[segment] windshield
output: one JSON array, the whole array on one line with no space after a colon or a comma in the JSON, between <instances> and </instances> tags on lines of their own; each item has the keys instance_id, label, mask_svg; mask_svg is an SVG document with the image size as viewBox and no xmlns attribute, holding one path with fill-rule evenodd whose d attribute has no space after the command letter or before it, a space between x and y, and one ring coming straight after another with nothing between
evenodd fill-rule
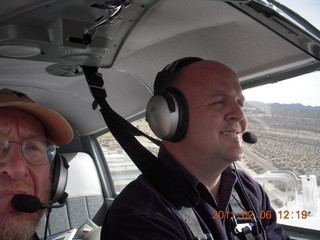
<instances>
[{"instance_id":1,"label":"windshield","mask_svg":"<svg viewBox=\"0 0 320 240\"><path fill-rule=\"evenodd\" d=\"M278 220L281 224L319 230L320 226L320 188L320 166L319 162L320 136L320 97L319 93L320 85L320 71L311 73L278 82L244 90L246 101L244 108L249 123L248 130L258 136L258 143L251 145L244 143L243 145L245 156L243 160L237 162L237 167L243 169L259 182L268 193L271 203L278 215ZM115 189L117 194L141 173L127 155L110 134L106 134L98 138L104 152L113 180ZM320 28L320 0L277 0L306 18L315 27ZM154 137L145 120L141 119L134 123L139 129ZM138 139L153 153L157 154L159 148L142 137Z\"/></svg>"}]
</instances>

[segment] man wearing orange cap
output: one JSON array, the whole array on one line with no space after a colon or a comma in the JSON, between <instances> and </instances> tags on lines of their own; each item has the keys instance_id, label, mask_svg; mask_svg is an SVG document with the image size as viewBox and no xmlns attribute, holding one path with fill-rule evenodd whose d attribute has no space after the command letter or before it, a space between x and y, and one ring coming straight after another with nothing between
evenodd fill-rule
<instances>
[{"instance_id":1,"label":"man wearing orange cap","mask_svg":"<svg viewBox=\"0 0 320 240\"><path fill-rule=\"evenodd\" d=\"M17 194L25 194L35 196L39 198L41 202L50 203L51 177L52 179L51 168L56 152L56 144L60 145L65 144L71 141L73 137L73 132L68 122L58 113L42 105L35 103L26 95L22 93L8 89L2 89L0 92L0 239L13 240L18 240L37 239L35 235L35 230L44 211L42 208L34 213L26 213L17 211L12 207L11 200Z\"/></svg>"}]
</instances>

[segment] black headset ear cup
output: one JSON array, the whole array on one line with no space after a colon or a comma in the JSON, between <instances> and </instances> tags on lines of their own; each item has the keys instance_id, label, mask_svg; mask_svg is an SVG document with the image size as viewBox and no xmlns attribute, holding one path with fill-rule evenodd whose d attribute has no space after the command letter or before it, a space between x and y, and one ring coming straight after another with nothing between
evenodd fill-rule
<instances>
[{"instance_id":1,"label":"black headset ear cup","mask_svg":"<svg viewBox=\"0 0 320 240\"><path fill-rule=\"evenodd\" d=\"M57 152L57 153L54 160L52 172L52 182L50 198L50 202L53 203L58 202L62 202L66 199L67 195L65 192L66 184L67 184L68 170L69 166L66 159L61 154Z\"/></svg>"},{"instance_id":2,"label":"black headset ear cup","mask_svg":"<svg viewBox=\"0 0 320 240\"><path fill-rule=\"evenodd\" d=\"M168 88L167 91L172 94L175 98L177 103L177 108L179 115L177 126L175 133L171 138L170 140L174 142L177 142L183 139L186 133L188 125L188 115L189 117L188 110L188 106L184 96L181 91L176 88Z\"/></svg>"},{"instance_id":3,"label":"black headset ear cup","mask_svg":"<svg viewBox=\"0 0 320 240\"><path fill-rule=\"evenodd\" d=\"M168 88L166 92L153 96L149 101L147 107L146 114L146 118L152 131L156 134L156 136L162 139L171 141L176 142L180 141L185 135L188 123L188 109L186 101L182 93L178 89L174 88Z\"/></svg>"}]
</instances>

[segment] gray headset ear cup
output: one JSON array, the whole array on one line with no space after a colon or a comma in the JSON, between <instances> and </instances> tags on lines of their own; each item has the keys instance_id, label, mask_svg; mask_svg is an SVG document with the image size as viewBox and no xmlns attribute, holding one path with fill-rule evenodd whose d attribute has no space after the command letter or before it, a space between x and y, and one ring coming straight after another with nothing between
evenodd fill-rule
<instances>
[{"instance_id":1,"label":"gray headset ear cup","mask_svg":"<svg viewBox=\"0 0 320 240\"><path fill-rule=\"evenodd\" d=\"M152 131L154 132L156 136L160 138L165 140L169 140L175 142L180 141L184 136L186 131L188 120L188 116L187 105L182 93L178 89L172 88L168 88L167 92L157 95L153 96L149 101L147 107L146 114L146 118Z\"/></svg>"},{"instance_id":2,"label":"gray headset ear cup","mask_svg":"<svg viewBox=\"0 0 320 240\"><path fill-rule=\"evenodd\" d=\"M151 98L148 103L146 113L146 119L151 129L157 137L167 140L173 136L177 126L179 114L175 111L171 111L168 103L168 98L172 98L169 101L174 103L174 109L176 109L176 104L170 94L159 94L161 95L156 95Z\"/></svg>"},{"instance_id":3,"label":"gray headset ear cup","mask_svg":"<svg viewBox=\"0 0 320 240\"><path fill-rule=\"evenodd\" d=\"M50 201L51 203L60 202L60 200L64 200L65 196L65 190L67 182L68 172L68 168L69 166L66 160L62 155L57 152L56 156L55 156L53 169L52 176L52 183L51 188Z\"/></svg>"},{"instance_id":4,"label":"gray headset ear cup","mask_svg":"<svg viewBox=\"0 0 320 240\"><path fill-rule=\"evenodd\" d=\"M148 102L146 113L146 118L152 131L161 139L177 142L184 138L187 130L188 122L188 108L187 103L182 93L177 88L168 88L169 84L176 72L188 65L196 62L203 61L203 58L193 57L184 57L169 64L161 71L156 76L154 86L154 95Z\"/></svg>"}]
</instances>

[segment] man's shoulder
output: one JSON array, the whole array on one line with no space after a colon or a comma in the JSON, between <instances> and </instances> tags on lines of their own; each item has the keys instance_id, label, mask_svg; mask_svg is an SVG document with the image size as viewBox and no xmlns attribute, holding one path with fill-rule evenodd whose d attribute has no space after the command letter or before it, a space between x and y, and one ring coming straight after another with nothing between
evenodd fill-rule
<instances>
[{"instance_id":1,"label":"man's shoulder","mask_svg":"<svg viewBox=\"0 0 320 240\"><path fill-rule=\"evenodd\" d=\"M255 187L255 188L259 186L258 182L252 178L249 174L244 171L237 169L238 175L239 176L240 176L242 182L246 185Z\"/></svg>"},{"instance_id":2,"label":"man's shoulder","mask_svg":"<svg viewBox=\"0 0 320 240\"><path fill-rule=\"evenodd\" d=\"M156 194L157 196L157 192L152 185L145 177L142 173L141 175L138 176L138 178L129 183L120 193L115 199L114 202L126 201L129 197L136 199L143 198L143 199L151 197L155 197ZM151 199L146 199L146 201L150 200Z\"/></svg>"},{"instance_id":3,"label":"man's shoulder","mask_svg":"<svg viewBox=\"0 0 320 240\"><path fill-rule=\"evenodd\" d=\"M249 198L250 198L251 202L253 202L257 209L264 209L269 202L267 194L258 182L245 172L240 170L236 170L238 171L238 176L240 177L240 181L238 180L239 185L238 186L239 188L241 184L242 186L240 191L245 191Z\"/></svg>"},{"instance_id":4,"label":"man's shoulder","mask_svg":"<svg viewBox=\"0 0 320 240\"><path fill-rule=\"evenodd\" d=\"M40 240L40 239L36 233L32 236L31 240Z\"/></svg>"},{"instance_id":5,"label":"man's shoulder","mask_svg":"<svg viewBox=\"0 0 320 240\"><path fill-rule=\"evenodd\" d=\"M158 230L164 227L167 228L170 226L175 227L180 225L177 211L172 204L168 201L159 193L153 187L143 175L140 175L137 179L128 184L115 199L109 208L107 216L104 223L104 230L110 233L116 231L113 229L121 229L126 228L129 232L128 228L132 228L132 226L137 226L137 228L141 228L141 226L154 226Z\"/></svg>"},{"instance_id":6,"label":"man's shoulder","mask_svg":"<svg viewBox=\"0 0 320 240\"><path fill-rule=\"evenodd\" d=\"M109 210L109 215L115 215L119 216L121 215L125 216L139 214L145 214L152 213L157 211L161 211L164 207L168 207L170 203L160 195L150 182L145 178L143 174L135 180L128 184L114 200Z\"/></svg>"}]
</instances>

